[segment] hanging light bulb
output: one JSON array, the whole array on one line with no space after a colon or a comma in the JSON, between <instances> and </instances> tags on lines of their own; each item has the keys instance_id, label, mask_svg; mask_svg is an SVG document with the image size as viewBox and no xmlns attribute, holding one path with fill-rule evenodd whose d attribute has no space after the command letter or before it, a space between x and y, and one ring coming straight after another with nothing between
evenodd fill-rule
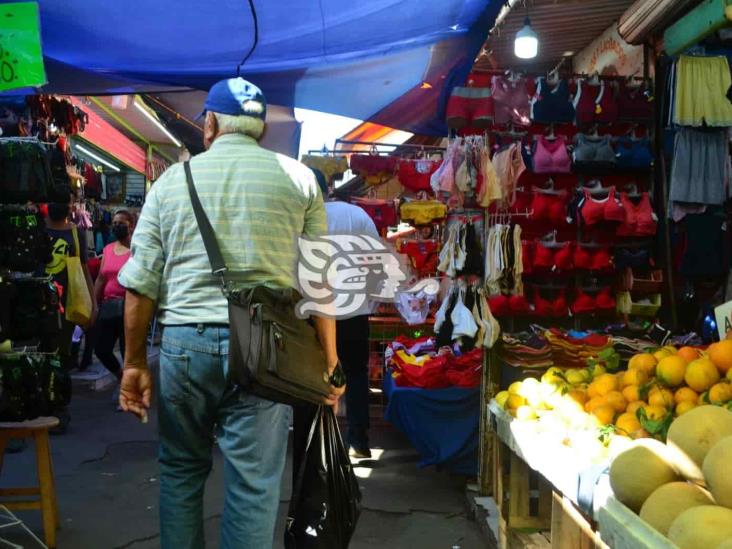
<instances>
[{"instance_id":1,"label":"hanging light bulb","mask_svg":"<svg viewBox=\"0 0 732 549\"><path fill-rule=\"evenodd\" d=\"M537 56L538 50L538 37L536 33L531 27L529 17L526 16L523 27L516 34L514 45L514 51L516 56L523 59L531 59Z\"/></svg>"}]
</instances>

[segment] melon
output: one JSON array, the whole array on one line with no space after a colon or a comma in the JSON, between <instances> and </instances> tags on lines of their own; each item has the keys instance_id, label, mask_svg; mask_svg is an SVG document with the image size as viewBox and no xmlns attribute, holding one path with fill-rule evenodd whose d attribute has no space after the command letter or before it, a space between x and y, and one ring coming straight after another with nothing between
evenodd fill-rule
<instances>
[{"instance_id":1,"label":"melon","mask_svg":"<svg viewBox=\"0 0 732 549\"><path fill-rule=\"evenodd\" d=\"M686 482L671 482L656 489L647 499L642 506L639 514L641 518L666 537L669 528L674 519L685 510L695 506L704 505L712 505L714 502L707 491L693 484Z\"/></svg>"},{"instance_id":2,"label":"melon","mask_svg":"<svg viewBox=\"0 0 732 549\"><path fill-rule=\"evenodd\" d=\"M715 548L716 549L732 549L732 537L730 537Z\"/></svg>"},{"instance_id":3,"label":"melon","mask_svg":"<svg viewBox=\"0 0 732 549\"><path fill-rule=\"evenodd\" d=\"M678 479L678 471L674 468L668 448L662 443L654 439L638 439L617 455L610 466L610 483L616 498L637 513L647 498L657 489L663 485Z\"/></svg>"},{"instance_id":4,"label":"melon","mask_svg":"<svg viewBox=\"0 0 732 549\"><path fill-rule=\"evenodd\" d=\"M706 484L718 504L732 509L732 475L730 475L729 467L732 462L732 436L727 436L716 443L709 451L704 460L702 469Z\"/></svg>"},{"instance_id":5,"label":"melon","mask_svg":"<svg viewBox=\"0 0 732 549\"><path fill-rule=\"evenodd\" d=\"M680 514L672 523L668 532L668 538L681 549L710 549L715 548L732 536L732 510L724 507L712 505L703 505L690 508Z\"/></svg>"},{"instance_id":6,"label":"melon","mask_svg":"<svg viewBox=\"0 0 732 549\"><path fill-rule=\"evenodd\" d=\"M724 408L710 405L696 407L675 419L671 425L668 432L667 443L672 452L675 465L686 479L699 483L703 483L704 479L701 468L707 453L720 439L732 435L732 412Z\"/></svg>"}]
</instances>

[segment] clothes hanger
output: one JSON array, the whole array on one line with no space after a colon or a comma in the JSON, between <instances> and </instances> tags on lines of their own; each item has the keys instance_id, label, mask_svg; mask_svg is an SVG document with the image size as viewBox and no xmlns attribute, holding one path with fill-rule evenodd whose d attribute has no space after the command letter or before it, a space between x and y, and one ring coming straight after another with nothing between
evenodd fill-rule
<instances>
[{"instance_id":1,"label":"clothes hanger","mask_svg":"<svg viewBox=\"0 0 732 549\"><path fill-rule=\"evenodd\" d=\"M598 71L594 71L596 72L593 72L588 81L589 85L597 86L601 84L602 82Z\"/></svg>"},{"instance_id":2,"label":"clothes hanger","mask_svg":"<svg viewBox=\"0 0 732 549\"><path fill-rule=\"evenodd\" d=\"M599 132L599 125L595 123L590 127L590 131L587 135L594 138L600 137Z\"/></svg>"},{"instance_id":3,"label":"clothes hanger","mask_svg":"<svg viewBox=\"0 0 732 549\"><path fill-rule=\"evenodd\" d=\"M623 190L629 198L639 198L643 195L639 191L638 187L636 183L628 183L623 186Z\"/></svg>"},{"instance_id":4,"label":"clothes hanger","mask_svg":"<svg viewBox=\"0 0 732 549\"><path fill-rule=\"evenodd\" d=\"M549 132L546 137L550 140L554 140L558 137L555 135L554 128L554 123L551 123L549 126Z\"/></svg>"},{"instance_id":5,"label":"clothes hanger","mask_svg":"<svg viewBox=\"0 0 732 549\"><path fill-rule=\"evenodd\" d=\"M609 191L609 189L604 187L599 179L594 179L589 182L584 184L581 188L582 190L586 190L592 195L598 195L607 194Z\"/></svg>"},{"instance_id":6,"label":"clothes hanger","mask_svg":"<svg viewBox=\"0 0 732 549\"><path fill-rule=\"evenodd\" d=\"M545 247L550 248L560 248L564 247L566 243L559 243L557 240L557 230L555 229L540 239L539 238L539 242Z\"/></svg>"},{"instance_id":7,"label":"clothes hanger","mask_svg":"<svg viewBox=\"0 0 732 549\"><path fill-rule=\"evenodd\" d=\"M604 247L604 245L600 243L598 243L593 239L594 240L586 241L578 241L577 245L583 248L596 249Z\"/></svg>"},{"instance_id":8,"label":"clothes hanger","mask_svg":"<svg viewBox=\"0 0 732 549\"><path fill-rule=\"evenodd\" d=\"M541 194L550 195L559 195L564 194L562 190L555 189L554 184L554 180L550 177L546 182L549 186L540 186L534 185L532 188L533 191Z\"/></svg>"}]
</instances>

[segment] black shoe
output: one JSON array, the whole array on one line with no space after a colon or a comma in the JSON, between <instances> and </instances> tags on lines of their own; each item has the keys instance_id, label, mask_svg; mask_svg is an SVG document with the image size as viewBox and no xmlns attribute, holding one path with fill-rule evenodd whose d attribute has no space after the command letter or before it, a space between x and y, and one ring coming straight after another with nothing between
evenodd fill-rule
<instances>
[{"instance_id":1,"label":"black shoe","mask_svg":"<svg viewBox=\"0 0 732 549\"><path fill-rule=\"evenodd\" d=\"M357 459L370 459L372 456L370 449L367 447L357 447L351 446L350 448L349 455Z\"/></svg>"}]
</instances>

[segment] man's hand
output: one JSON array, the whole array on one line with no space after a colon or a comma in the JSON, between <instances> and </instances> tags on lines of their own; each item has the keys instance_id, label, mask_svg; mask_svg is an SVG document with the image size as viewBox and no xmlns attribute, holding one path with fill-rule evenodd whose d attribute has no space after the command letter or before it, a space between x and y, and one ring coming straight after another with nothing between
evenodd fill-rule
<instances>
[{"instance_id":1,"label":"man's hand","mask_svg":"<svg viewBox=\"0 0 732 549\"><path fill-rule=\"evenodd\" d=\"M345 385L339 388L330 385L329 389L330 393L328 396L323 398L323 403L329 406L334 406L334 412L337 412L337 407L338 399L345 393L346 389Z\"/></svg>"},{"instance_id":2,"label":"man's hand","mask_svg":"<svg viewBox=\"0 0 732 549\"><path fill-rule=\"evenodd\" d=\"M146 367L136 367L126 365L123 374L120 386L120 392L119 403L122 409L126 412L130 412L137 416L145 423L147 419L147 411L150 407L153 383L151 373Z\"/></svg>"}]
</instances>

